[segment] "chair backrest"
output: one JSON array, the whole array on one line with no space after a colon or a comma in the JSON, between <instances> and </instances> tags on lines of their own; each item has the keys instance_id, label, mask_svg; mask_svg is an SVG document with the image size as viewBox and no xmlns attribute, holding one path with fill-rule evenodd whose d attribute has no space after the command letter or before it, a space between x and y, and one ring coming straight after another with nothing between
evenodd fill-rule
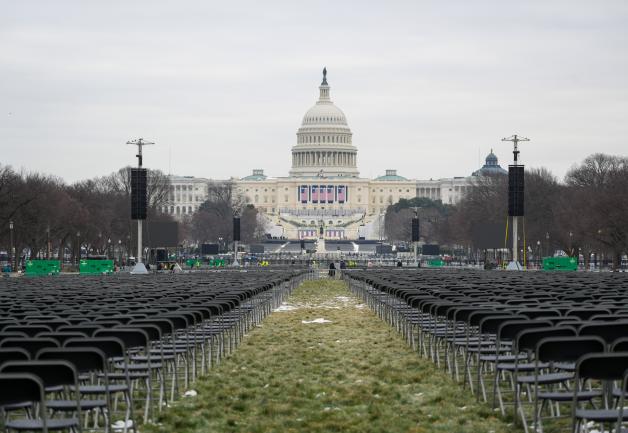
<instances>
[{"instance_id":1,"label":"chair backrest","mask_svg":"<svg viewBox=\"0 0 628 433\"><path fill-rule=\"evenodd\" d=\"M30 353L23 349L18 347L13 348L0 348L0 365L5 362L12 361L25 361L30 359Z\"/></svg>"},{"instance_id":2,"label":"chair backrest","mask_svg":"<svg viewBox=\"0 0 628 433\"><path fill-rule=\"evenodd\" d=\"M29 373L0 373L0 406L8 405L26 402L39 402L43 407L44 399L44 385L40 378L33 374Z\"/></svg>"},{"instance_id":3,"label":"chair backrest","mask_svg":"<svg viewBox=\"0 0 628 433\"><path fill-rule=\"evenodd\" d=\"M516 310L516 314L523 315L531 319L545 318L550 317L560 317L561 315L560 311L555 309L539 308L525 308Z\"/></svg>"},{"instance_id":4,"label":"chair backrest","mask_svg":"<svg viewBox=\"0 0 628 433\"><path fill-rule=\"evenodd\" d=\"M60 344L56 340L49 338L8 338L0 342L0 347L16 347L24 349L29 352L31 358L34 358L36 354L40 349L52 347L60 347Z\"/></svg>"},{"instance_id":5,"label":"chair backrest","mask_svg":"<svg viewBox=\"0 0 628 433\"><path fill-rule=\"evenodd\" d=\"M579 335L584 336L600 336L609 346L616 340L627 335L628 335L628 321L623 320L619 321L596 324L584 324L579 329Z\"/></svg>"},{"instance_id":6,"label":"chair backrest","mask_svg":"<svg viewBox=\"0 0 628 433\"><path fill-rule=\"evenodd\" d=\"M105 355L100 349L83 347L77 348L64 347L62 348L53 348L43 349L38 352L36 360L64 360L70 362L76 369L80 373L96 371L106 371L106 359Z\"/></svg>"},{"instance_id":7,"label":"chair backrest","mask_svg":"<svg viewBox=\"0 0 628 433\"><path fill-rule=\"evenodd\" d=\"M623 337L614 341L611 346L611 351L614 352L628 352L628 337Z\"/></svg>"},{"instance_id":8,"label":"chair backrest","mask_svg":"<svg viewBox=\"0 0 628 433\"><path fill-rule=\"evenodd\" d=\"M532 320L526 319L524 320L513 320L502 322L497 331L497 335L500 340L512 340L522 331L527 329L542 328L552 328L552 322L548 320Z\"/></svg>"},{"instance_id":9,"label":"chair backrest","mask_svg":"<svg viewBox=\"0 0 628 433\"><path fill-rule=\"evenodd\" d=\"M628 352L617 352L613 353L596 353L585 355L581 358L576 365L576 370L577 374L580 379L609 380L622 380L628 369Z\"/></svg>"},{"instance_id":10,"label":"chair backrest","mask_svg":"<svg viewBox=\"0 0 628 433\"><path fill-rule=\"evenodd\" d=\"M136 325L150 325L157 326L160 330L162 336L170 334L174 331L174 325L170 319L164 318L155 318L153 319L134 319L129 321L127 325L132 327Z\"/></svg>"},{"instance_id":11,"label":"chair backrest","mask_svg":"<svg viewBox=\"0 0 628 433\"><path fill-rule=\"evenodd\" d=\"M18 321L14 318L6 318L4 319L0 319L0 332L6 327L18 324Z\"/></svg>"},{"instance_id":12,"label":"chair backrest","mask_svg":"<svg viewBox=\"0 0 628 433\"><path fill-rule=\"evenodd\" d=\"M125 352L125 345L121 339L114 337L91 337L89 338L76 338L70 339L64 342L64 346L69 348L74 347L78 348L87 347L92 347L97 348L103 352L107 358L120 357L124 356Z\"/></svg>"},{"instance_id":13,"label":"chair backrest","mask_svg":"<svg viewBox=\"0 0 628 433\"><path fill-rule=\"evenodd\" d=\"M147 335L150 341L157 341L161 339L162 335L159 325L142 323L143 324L129 324L121 326L114 329L127 329L132 330L139 329L144 331Z\"/></svg>"},{"instance_id":14,"label":"chair backrest","mask_svg":"<svg viewBox=\"0 0 628 433\"><path fill-rule=\"evenodd\" d=\"M58 319L46 320L30 320L28 321L28 325L43 325L51 328L54 330L61 326L69 325L71 323L66 320L59 319L57 318Z\"/></svg>"},{"instance_id":15,"label":"chair backrest","mask_svg":"<svg viewBox=\"0 0 628 433\"><path fill-rule=\"evenodd\" d=\"M503 314L495 316L489 316L482 319L478 324L479 328L479 332L483 334L496 334L500 326L504 323L509 322L514 320L518 320L527 319L523 316L519 316L511 314Z\"/></svg>"},{"instance_id":16,"label":"chair backrest","mask_svg":"<svg viewBox=\"0 0 628 433\"><path fill-rule=\"evenodd\" d=\"M144 348L148 346L149 340L147 333L143 330L138 328L134 329L122 328L116 328L114 329L102 329L95 332L93 337L112 337L120 339L125 345L126 349L141 347Z\"/></svg>"},{"instance_id":17,"label":"chair backrest","mask_svg":"<svg viewBox=\"0 0 628 433\"><path fill-rule=\"evenodd\" d=\"M505 314L501 311L489 310L479 310L468 315L467 320L467 324L470 326L478 326L482 320L488 317L493 316L502 316Z\"/></svg>"},{"instance_id":18,"label":"chair backrest","mask_svg":"<svg viewBox=\"0 0 628 433\"><path fill-rule=\"evenodd\" d=\"M26 333L22 332L15 331L7 332L2 331L1 333L0 331L0 343L4 340L8 338L27 338L29 337Z\"/></svg>"},{"instance_id":19,"label":"chair backrest","mask_svg":"<svg viewBox=\"0 0 628 433\"><path fill-rule=\"evenodd\" d=\"M57 331L62 332L79 332L87 334L88 336L92 336L98 330L103 329L102 325L96 324L76 324L74 325L65 325L58 328Z\"/></svg>"},{"instance_id":20,"label":"chair backrest","mask_svg":"<svg viewBox=\"0 0 628 433\"><path fill-rule=\"evenodd\" d=\"M40 333L35 337L42 338L52 338L58 342L62 345L67 340L71 338L83 338L88 336L84 333L78 332L46 332L44 333Z\"/></svg>"},{"instance_id":21,"label":"chair backrest","mask_svg":"<svg viewBox=\"0 0 628 433\"><path fill-rule=\"evenodd\" d=\"M601 353L605 351L606 345L603 339L595 336L591 337L579 337L547 337L540 340L537 346L536 353L536 359L542 362L575 362L584 355L592 353Z\"/></svg>"},{"instance_id":22,"label":"chair backrest","mask_svg":"<svg viewBox=\"0 0 628 433\"><path fill-rule=\"evenodd\" d=\"M66 361L60 360L48 360L44 361L9 361L0 366L0 373L30 373L35 375L40 378L45 388L49 387L69 385L77 386L77 375L76 370L73 365Z\"/></svg>"},{"instance_id":23,"label":"chair backrest","mask_svg":"<svg viewBox=\"0 0 628 433\"><path fill-rule=\"evenodd\" d=\"M609 314L612 312L608 309L592 308L572 308L566 312L565 316L569 317L570 316L574 316L579 318L583 320L587 320L593 316L601 314Z\"/></svg>"},{"instance_id":24,"label":"chair backrest","mask_svg":"<svg viewBox=\"0 0 628 433\"><path fill-rule=\"evenodd\" d=\"M52 332L53 328L45 325L11 325L13 326L8 326L4 328L4 332L11 332L13 331L18 332L22 332L26 334L30 337L35 337L38 333L45 332Z\"/></svg>"},{"instance_id":25,"label":"chair backrest","mask_svg":"<svg viewBox=\"0 0 628 433\"><path fill-rule=\"evenodd\" d=\"M551 327L547 328L541 328L527 329L520 332L515 338L515 349L522 352L527 351L534 352L539 341L540 341L544 338L551 337L561 337L576 336L577 334L575 328L569 327Z\"/></svg>"}]
</instances>

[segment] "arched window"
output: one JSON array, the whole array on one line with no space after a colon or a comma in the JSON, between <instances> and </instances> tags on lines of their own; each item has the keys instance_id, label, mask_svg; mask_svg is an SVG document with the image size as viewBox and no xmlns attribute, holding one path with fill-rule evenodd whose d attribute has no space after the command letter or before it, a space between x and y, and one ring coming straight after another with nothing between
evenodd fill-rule
<instances>
[{"instance_id":1,"label":"arched window","mask_svg":"<svg viewBox=\"0 0 628 433\"><path fill-rule=\"evenodd\" d=\"M179 215L180 213L180 208L178 205L176 208L176 214Z\"/></svg>"}]
</instances>

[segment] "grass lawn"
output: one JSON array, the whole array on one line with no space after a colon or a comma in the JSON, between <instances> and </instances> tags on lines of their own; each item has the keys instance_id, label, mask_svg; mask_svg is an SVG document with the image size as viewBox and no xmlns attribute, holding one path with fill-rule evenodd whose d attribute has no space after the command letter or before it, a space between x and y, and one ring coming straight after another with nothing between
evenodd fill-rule
<instances>
[{"instance_id":1,"label":"grass lawn","mask_svg":"<svg viewBox=\"0 0 628 433\"><path fill-rule=\"evenodd\" d=\"M518 431L498 418L487 405L476 403L474 397L428 361L422 359L408 347L398 334L350 295L342 281L319 280L306 282L293 292L286 305L266 319L261 326L249 334L233 355L192 386L199 394L195 397L184 397L163 412L153 425L142 426L142 432L184 433L199 432L295 433L316 432L394 433L401 432L466 432L501 433ZM302 323L323 318L331 323Z\"/></svg>"}]
</instances>

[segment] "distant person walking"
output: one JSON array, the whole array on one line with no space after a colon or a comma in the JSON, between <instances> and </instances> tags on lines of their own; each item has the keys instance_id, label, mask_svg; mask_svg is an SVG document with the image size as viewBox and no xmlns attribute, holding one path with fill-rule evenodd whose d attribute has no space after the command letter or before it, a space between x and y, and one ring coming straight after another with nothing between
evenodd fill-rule
<instances>
[{"instance_id":1,"label":"distant person walking","mask_svg":"<svg viewBox=\"0 0 628 433\"><path fill-rule=\"evenodd\" d=\"M329 277L334 278L335 278L335 266L334 262L331 262L329 266L329 274L328 272Z\"/></svg>"}]
</instances>

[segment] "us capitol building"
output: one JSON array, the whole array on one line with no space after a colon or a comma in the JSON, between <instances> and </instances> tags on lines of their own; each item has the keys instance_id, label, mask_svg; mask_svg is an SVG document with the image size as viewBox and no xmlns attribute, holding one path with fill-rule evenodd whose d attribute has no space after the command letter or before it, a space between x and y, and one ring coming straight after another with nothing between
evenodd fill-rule
<instances>
[{"instance_id":1,"label":"us capitol building","mask_svg":"<svg viewBox=\"0 0 628 433\"><path fill-rule=\"evenodd\" d=\"M267 221L267 231L273 236L291 239L317 239L322 226L325 239L336 240L379 239L384 216L387 207L403 198L425 197L448 204L453 204L460 200L472 183L474 178L485 173L507 173L499 166L497 158L492 151L486 159L486 164L470 176L430 180L408 179L397 174L395 169L387 169L384 175L371 179L359 177L357 150L353 143L352 136L345 114L331 100L330 89L324 68L318 101L305 114L297 134L296 144L292 148L292 166L288 177L267 178L262 169L253 169L252 174L241 179L231 179L237 189L244 197L246 202L255 206ZM213 182L226 182L185 176L170 176L171 187L170 204L162 208L163 212L179 218L193 214L208 197L208 185Z\"/></svg>"}]
</instances>

